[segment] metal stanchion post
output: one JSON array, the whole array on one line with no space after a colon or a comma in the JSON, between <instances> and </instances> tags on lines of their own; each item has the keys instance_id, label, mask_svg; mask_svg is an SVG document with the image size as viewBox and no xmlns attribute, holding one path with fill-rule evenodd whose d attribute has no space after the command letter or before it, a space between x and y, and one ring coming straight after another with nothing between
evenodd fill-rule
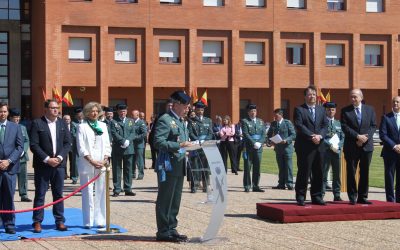
<instances>
[{"instance_id":1,"label":"metal stanchion post","mask_svg":"<svg viewBox=\"0 0 400 250\"><path fill-rule=\"evenodd\" d=\"M107 168L106 173L106 180L105 184L106 192L106 228L99 229L97 232L101 234L109 234L118 233L121 231L117 228L110 228L110 199L109 186L110 172Z\"/></svg>"}]
</instances>

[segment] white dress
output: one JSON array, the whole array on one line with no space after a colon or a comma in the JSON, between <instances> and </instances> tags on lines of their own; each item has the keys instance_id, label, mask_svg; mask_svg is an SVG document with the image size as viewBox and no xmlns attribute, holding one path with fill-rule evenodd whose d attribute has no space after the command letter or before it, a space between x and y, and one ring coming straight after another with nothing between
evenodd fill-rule
<instances>
[{"instance_id":1,"label":"white dress","mask_svg":"<svg viewBox=\"0 0 400 250\"><path fill-rule=\"evenodd\" d=\"M87 122L85 121L78 125L77 132L77 140L78 158L77 162L80 179L80 184L84 185L102 171L94 167L83 157L90 155L94 161L102 161L105 155L111 156L111 149L107 126L104 122L98 122L98 126L102 129L103 133L101 136L96 136L94 132ZM94 182L81 191L82 195L82 202L83 224L86 227L101 226L99 227L105 226L106 204L105 192L108 191L105 187L105 174L103 174ZM95 182L95 196L93 192L93 185Z\"/></svg>"}]
</instances>

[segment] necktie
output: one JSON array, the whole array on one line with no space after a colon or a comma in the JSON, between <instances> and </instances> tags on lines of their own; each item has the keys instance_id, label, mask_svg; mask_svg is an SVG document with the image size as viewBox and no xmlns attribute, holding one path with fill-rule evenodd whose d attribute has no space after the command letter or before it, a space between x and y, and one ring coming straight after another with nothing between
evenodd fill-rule
<instances>
[{"instance_id":1,"label":"necktie","mask_svg":"<svg viewBox=\"0 0 400 250\"><path fill-rule=\"evenodd\" d=\"M310 107L310 111L313 121L315 121L315 108L314 107Z\"/></svg>"},{"instance_id":2,"label":"necktie","mask_svg":"<svg viewBox=\"0 0 400 250\"><path fill-rule=\"evenodd\" d=\"M279 133L280 126L280 122L277 122L277 132Z\"/></svg>"},{"instance_id":3,"label":"necktie","mask_svg":"<svg viewBox=\"0 0 400 250\"><path fill-rule=\"evenodd\" d=\"M396 122L398 130L400 130L400 114L397 114L396 117Z\"/></svg>"},{"instance_id":4,"label":"necktie","mask_svg":"<svg viewBox=\"0 0 400 250\"><path fill-rule=\"evenodd\" d=\"M361 113L359 107L356 107L356 109L357 121L360 126L361 123Z\"/></svg>"},{"instance_id":5,"label":"necktie","mask_svg":"<svg viewBox=\"0 0 400 250\"><path fill-rule=\"evenodd\" d=\"M3 144L4 140L5 130L5 126L6 125L2 124L0 130L0 143Z\"/></svg>"}]
</instances>

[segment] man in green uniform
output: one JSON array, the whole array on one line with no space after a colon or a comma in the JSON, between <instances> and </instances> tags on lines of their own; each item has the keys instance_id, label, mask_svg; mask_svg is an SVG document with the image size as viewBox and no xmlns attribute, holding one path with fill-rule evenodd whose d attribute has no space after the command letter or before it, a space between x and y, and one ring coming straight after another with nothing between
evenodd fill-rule
<instances>
[{"instance_id":1,"label":"man in green uniform","mask_svg":"<svg viewBox=\"0 0 400 250\"><path fill-rule=\"evenodd\" d=\"M130 118L126 117L127 113L127 106L124 104L118 104L116 107L118 115L115 120L112 121L110 128L113 139L112 146L112 162L113 182L114 188L113 193L113 197L118 197L121 191L121 182L122 168L123 170L123 177L124 181L123 188L126 196L133 196L137 195L132 191L132 174L133 162L134 148L133 141L135 137L135 132L134 121Z\"/></svg>"},{"instance_id":2,"label":"man in green uniform","mask_svg":"<svg viewBox=\"0 0 400 250\"><path fill-rule=\"evenodd\" d=\"M111 124L113 120L114 114L114 109L111 107L106 107L105 109L104 107L105 117L104 122L106 123L108 130L110 142L112 145L112 140L111 129L110 131Z\"/></svg>"},{"instance_id":3,"label":"man in green uniform","mask_svg":"<svg viewBox=\"0 0 400 250\"><path fill-rule=\"evenodd\" d=\"M133 140L135 155L134 153L133 168L133 179L136 175L136 165L138 170L138 175L137 180L142 180L144 176L144 159L143 154L145 147L145 138L147 138L147 127L145 123L139 116L139 111L135 109L132 113L134 124L135 133L136 135L134 140Z\"/></svg>"},{"instance_id":4,"label":"man in green uniform","mask_svg":"<svg viewBox=\"0 0 400 250\"><path fill-rule=\"evenodd\" d=\"M79 175L77 165L76 163L78 154L77 147L77 127L83 122L84 118L83 111L82 113L82 108L76 108L74 111L75 115L74 119L71 123L70 129L71 135L71 141L72 145L71 150L72 148L72 154L70 154L70 177L72 181L72 184L77 184L78 179Z\"/></svg>"},{"instance_id":5,"label":"man in green uniform","mask_svg":"<svg viewBox=\"0 0 400 250\"><path fill-rule=\"evenodd\" d=\"M23 149L24 150L22 155L20 158L20 170L18 174L17 175L18 185L19 195L21 199L22 202L32 202L32 200L28 197L27 192L28 183L27 174L27 161L29 161L28 151L30 143L28 133L26 127L20 124L21 114L20 110L18 109L10 109L9 111L10 121L20 125L19 126L21 127L23 139L24 146Z\"/></svg>"},{"instance_id":6,"label":"man in green uniform","mask_svg":"<svg viewBox=\"0 0 400 250\"><path fill-rule=\"evenodd\" d=\"M252 187L253 192L265 192L259 187L260 171L260 166L262 155L263 145L265 141L265 125L263 121L257 117L257 108L255 104L249 104L247 107L248 113L248 117L242 120L241 124L242 124L243 137L245 141L246 152L247 156L245 160L244 169L244 176L243 181L245 192L249 192L251 187ZM252 170L252 179L250 173Z\"/></svg>"},{"instance_id":7,"label":"man in green uniform","mask_svg":"<svg viewBox=\"0 0 400 250\"><path fill-rule=\"evenodd\" d=\"M213 139L213 124L211 119L207 117L204 117L204 110L206 106L203 102L199 101L194 103L196 115L188 124L189 136L191 141L196 141L201 144L205 141ZM193 152L193 156L191 158L191 171L192 175L190 179L191 179L191 192L194 193L196 192L199 185L200 179L202 182L203 192L206 192L209 184L209 168L207 160L202 149Z\"/></svg>"},{"instance_id":8,"label":"man in green uniform","mask_svg":"<svg viewBox=\"0 0 400 250\"><path fill-rule=\"evenodd\" d=\"M322 197L324 197L326 188L328 183L328 177L330 166L332 166L332 188L334 199L334 201L342 201L340 196L341 184L340 175L341 177L341 164L340 166L341 151L344 141L344 134L342 130L340 121L335 119L336 109L336 103L332 102L328 102L323 105L326 109L326 114L328 121L328 132L326 136L323 141L323 150L324 154L323 161L323 182ZM337 136L336 140L332 139L335 135Z\"/></svg>"},{"instance_id":9,"label":"man in green uniform","mask_svg":"<svg viewBox=\"0 0 400 250\"><path fill-rule=\"evenodd\" d=\"M278 165L279 171L279 175L278 185L272 188L275 189L280 189L284 190L286 186L289 190L293 190L293 168L292 157L294 150L293 143L291 143L295 140L296 134L293 124L288 120L283 118L283 109L275 109L274 112L275 120L272 122L267 134L268 142L269 144L274 146L274 148L276 155L276 160ZM277 135L281 137L282 141L276 144L269 139Z\"/></svg>"},{"instance_id":10,"label":"man in green uniform","mask_svg":"<svg viewBox=\"0 0 400 250\"><path fill-rule=\"evenodd\" d=\"M161 116L158 120L155 127L154 144L159 151L156 168L159 177L158 194L156 204L157 235L157 240L162 241L178 242L187 241L187 236L179 234L176 229L178 222L176 218L179 212L184 178L186 167L185 147L193 145L189 141L188 131L182 119L188 112L191 98L182 91L176 91L171 96L173 103L172 109L167 113Z\"/></svg>"}]
</instances>

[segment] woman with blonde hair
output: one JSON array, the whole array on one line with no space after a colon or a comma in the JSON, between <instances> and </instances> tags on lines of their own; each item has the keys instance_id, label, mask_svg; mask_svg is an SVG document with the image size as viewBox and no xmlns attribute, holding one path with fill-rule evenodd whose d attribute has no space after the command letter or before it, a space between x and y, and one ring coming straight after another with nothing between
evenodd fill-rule
<instances>
[{"instance_id":1,"label":"woman with blonde hair","mask_svg":"<svg viewBox=\"0 0 400 250\"><path fill-rule=\"evenodd\" d=\"M80 179L80 184L83 185L87 183L104 169L108 164L111 153L111 149L107 126L104 122L98 121L98 118L102 111L100 104L96 102L90 102L84 106L83 112L85 120L77 127L77 139L78 159L77 163ZM83 222L84 228L90 228L94 226L103 227L105 226L106 205L105 194L108 191L105 187L105 175L103 174L93 183L92 183L82 190L82 202ZM95 197L93 197L93 184L95 184Z\"/></svg>"},{"instance_id":2,"label":"woman with blonde hair","mask_svg":"<svg viewBox=\"0 0 400 250\"><path fill-rule=\"evenodd\" d=\"M236 175L238 175L237 171L238 171L237 163L236 158L236 150L234 138L235 134L235 128L234 124L232 124L230 116L226 115L223 119L222 124L222 126L219 132L220 140L220 150L223 161L225 166L225 170L227 171L227 158L229 153L229 155L230 160L232 173Z\"/></svg>"}]
</instances>

